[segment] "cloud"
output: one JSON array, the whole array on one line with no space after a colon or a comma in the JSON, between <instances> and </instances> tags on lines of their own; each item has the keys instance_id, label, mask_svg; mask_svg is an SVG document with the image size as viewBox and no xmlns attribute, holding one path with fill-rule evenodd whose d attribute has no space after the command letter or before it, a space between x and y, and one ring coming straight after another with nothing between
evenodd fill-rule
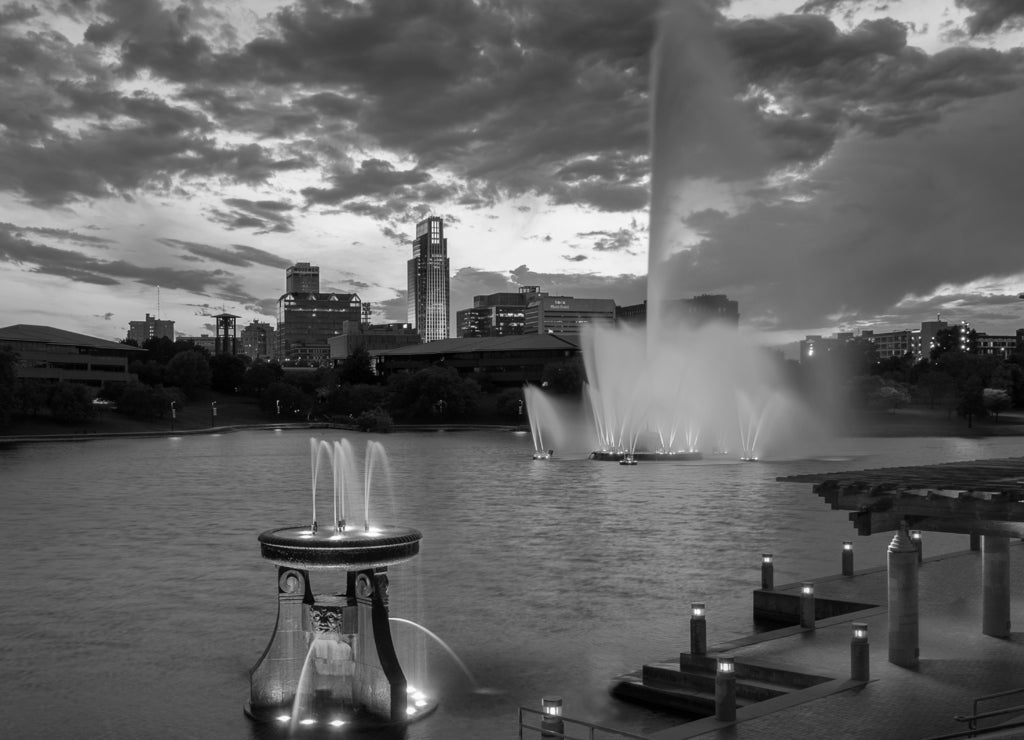
<instances>
[{"instance_id":1,"label":"cloud","mask_svg":"<svg viewBox=\"0 0 1024 740\"><path fill-rule=\"evenodd\" d=\"M284 269L292 265L291 261L260 249L244 245L231 245L230 249L216 247L206 244L170 238L160 238L158 242L184 251L189 254L205 260L218 262L235 267L246 267L254 265L261 265L280 269Z\"/></svg>"},{"instance_id":2,"label":"cloud","mask_svg":"<svg viewBox=\"0 0 1024 740\"><path fill-rule=\"evenodd\" d=\"M1018 29L1024 26L1024 7L1015 0L954 0L958 7L967 8L971 13L966 20L967 30L971 36L991 34L996 32L1005 27Z\"/></svg>"},{"instance_id":3,"label":"cloud","mask_svg":"<svg viewBox=\"0 0 1024 740\"><path fill-rule=\"evenodd\" d=\"M792 328L827 326L831 315L866 321L889 312L908 294L929 295L952 278L960 283L995 275L1021 275L1024 267L1019 255L1019 234L1024 232L1024 218L1016 194L1024 159L1016 124L1024 114L1024 89L987 99L948 114L928 128L878 139L850 134L809 180L813 197L759 204L730 219L704 217L705 239L696 248L677 254L666 266L670 281L687 291L723 292L740 301L744 316L773 316L769 323Z\"/></svg>"}]
</instances>

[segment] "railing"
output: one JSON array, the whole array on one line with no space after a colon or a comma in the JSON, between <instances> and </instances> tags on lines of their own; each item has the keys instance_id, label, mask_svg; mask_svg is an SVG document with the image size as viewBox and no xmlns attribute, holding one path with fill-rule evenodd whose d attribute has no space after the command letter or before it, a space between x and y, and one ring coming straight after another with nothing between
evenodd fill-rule
<instances>
[{"instance_id":1,"label":"railing","mask_svg":"<svg viewBox=\"0 0 1024 740\"><path fill-rule=\"evenodd\" d=\"M1005 730L1024 726L1024 720L997 725L986 728L978 728L976 723L980 720L990 719L1008 715L1024 713L1024 705L1017 705L984 712L979 712L980 703L1024 693L1024 688L1018 688L974 698L971 715L954 715L954 721L968 724L968 729L930 738L926 740L955 740L959 738L969 738L976 737L980 734Z\"/></svg>"},{"instance_id":2,"label":"railing","mask_svg":"<svg viewBox=\"0 0 1024 740\"><path fill-rule=\"evenodd\" d=\"M599 725L582 720L577 720L562 716L557 717L563 724L563 730L559 731L548 727L531 725L525 720L524 715L537 715L542 718L546 716L543 711L519 706L518 713L519 739L524 738L523 729L540 732L543 738L561 738L565 740L598 740L597 732L613 738L625 738L629 740L650 740L649 737ZM576 729L585 730L588 734L578 736L572 735L565 729L565 725L573 725Z\"/></svg>"}]
</instances>

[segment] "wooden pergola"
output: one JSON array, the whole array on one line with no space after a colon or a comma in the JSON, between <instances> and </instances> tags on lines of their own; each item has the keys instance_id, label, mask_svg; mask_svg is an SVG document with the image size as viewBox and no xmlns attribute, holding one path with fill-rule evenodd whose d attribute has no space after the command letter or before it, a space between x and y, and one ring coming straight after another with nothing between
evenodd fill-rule
<instances>
[{"instance_id":1,"label":"wooden pergola","mask_svg":"<svg viewBox=\"0 0 1024 740\"><path fill-rule=\"evenodd\" d=\"M981 535L983 595L982 633L1001 638L1010 636L1010 585L1009 538L1024 538L1024 457L1009 458L788 476L776 479L782 482L813 483L813 490L835 510L850 511L849 516L861 536L890 531L897 532L888 549L889 660L896 664L911 667L918 664L918 552L908 536L908 529L971 534L972 542Z\"/></svg>"}]
</instances>

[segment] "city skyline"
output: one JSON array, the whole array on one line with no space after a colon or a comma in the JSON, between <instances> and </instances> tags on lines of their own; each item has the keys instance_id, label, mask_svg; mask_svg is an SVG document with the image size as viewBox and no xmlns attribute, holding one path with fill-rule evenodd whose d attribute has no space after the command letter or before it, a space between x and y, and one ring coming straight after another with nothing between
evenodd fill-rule
<instances>
[{"instance_id":1,"label":"city skyline","mask_svg":"<svg viewBox=\"0 0 1024 740\"><path fill-rule=\"evenodd\" d=\"M0 324L44 324L99 337L124 337L130 320L157 313L184 334L212 333L212 316L225 310L249 320L273 320L284 268L304 261L319 265L325 292L356 293L375 307L374 321L404 321L406 270L413 226L428 215L443 215L450 240L452 314L475 296L540 284L552 293L636 303L645 297L649 171L647 86L655 2L523 2L516 13L490 3L256 3L60 2L0 3L0 84L7 106L0 118ZM719 117L691 116L680 149L693 177L685 189L687 246L673 261L677 297L719 292L741 302L744 322L780 342L845 328L906 326L938 313L1004 334L1024 325L1024 265L1015 242L1024 231L1024 214L1016 204L1024 147L1017 130L1024 113L1024 11L993 0L891 2L882 9L840 0L743 0L715 9L711 23L687 42L698 59L725 53L734 75L679 74L680 91Z\"/></svg>"}]
</instances>

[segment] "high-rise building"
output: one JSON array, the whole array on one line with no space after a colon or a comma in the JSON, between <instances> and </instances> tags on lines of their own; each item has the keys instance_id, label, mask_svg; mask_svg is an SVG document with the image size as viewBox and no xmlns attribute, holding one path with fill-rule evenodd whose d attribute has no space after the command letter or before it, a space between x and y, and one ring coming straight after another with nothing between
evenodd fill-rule
<instances>
[{"instance_id":1,"label":"high-rise building","mask_svg":"<svg viewBox=\"0 0 1024 740\"><path fill-rule=\"evenodd\" d=\"M319 267L302 261L286 269L286 293L320 293Z\"/></svg>"},{"instance_id":2,"label":"high-rise building","mask_svg":"<svg viewBox=\"0 0 1024 740\"><path fill-rule=\"evenodd\" d=\"M127 338L135 341L140 347L150 339L164 337L174 341L174 321L168 320L161 320L147 313L144 321L130 321Z\"/></svg>"},{"instance_id":3,"label":"high-rise building","mask_svg":"<svg viewBox=\"0 0 1024 740\"><path fill-rule=\"evenodd\" d=\"M522 286L517 293L498 293L474 296L474 304L472 308L456 311L456 329L459 337L478 337L520 335L524 333L526 306L531 298L548 295L540 292L539 286Z\"/></svg>"},{"instance_id":4,"label":"high-rise building","mask_svg":"<svg viewBox=\"0 0 1024 740\"><path fill-rule=\"evenodd\" d=\"M267 359L275 356L275 330L269 323L253 320L250 324L242 328L240 335L242 349L241 353L253 359Z\"/></svg>"},{"instance_id":5,"label":"high-rise building","mask_svg":"<svg viewBox=\"0 0 1024 740\"><path fill-rule=\"evenodd\" d=\"M357 294L319 293L287 293L278 300L278 327L277 357L285 363L316 366L329 364L330 358L329 338L342 333L345 321L359 322L361 317L361 301Z\"/></svg>"},{"instance_id":6,"label":"high-rise building","mask_svg":"<svg viewBox=\"0 0 1024 740\"><path fill-rule=\"evenodd\" d=\"M416 237L413 242L413 258L408 261L408 290L407 294L408 308L408 322L414 326L424 342L428 342L448 338L450 301L449 264L447 253L447 241L444 235L443 218L432 216L418 223L416 229Z\"/></svg>"},{"instance_id":7,"label":"high-rise building","mask_svg":"<svg viewBox=\"0 0 1024 740\"><path fill-rule=\"evenodd\" d=\"M597 323L614 323L616 306L613 299L589 299L564 296L550 296L544 293L534 293L528 298L524 313L524 320L523 334L579 334L584 324Z\"/></svg>"}]
</instances>

